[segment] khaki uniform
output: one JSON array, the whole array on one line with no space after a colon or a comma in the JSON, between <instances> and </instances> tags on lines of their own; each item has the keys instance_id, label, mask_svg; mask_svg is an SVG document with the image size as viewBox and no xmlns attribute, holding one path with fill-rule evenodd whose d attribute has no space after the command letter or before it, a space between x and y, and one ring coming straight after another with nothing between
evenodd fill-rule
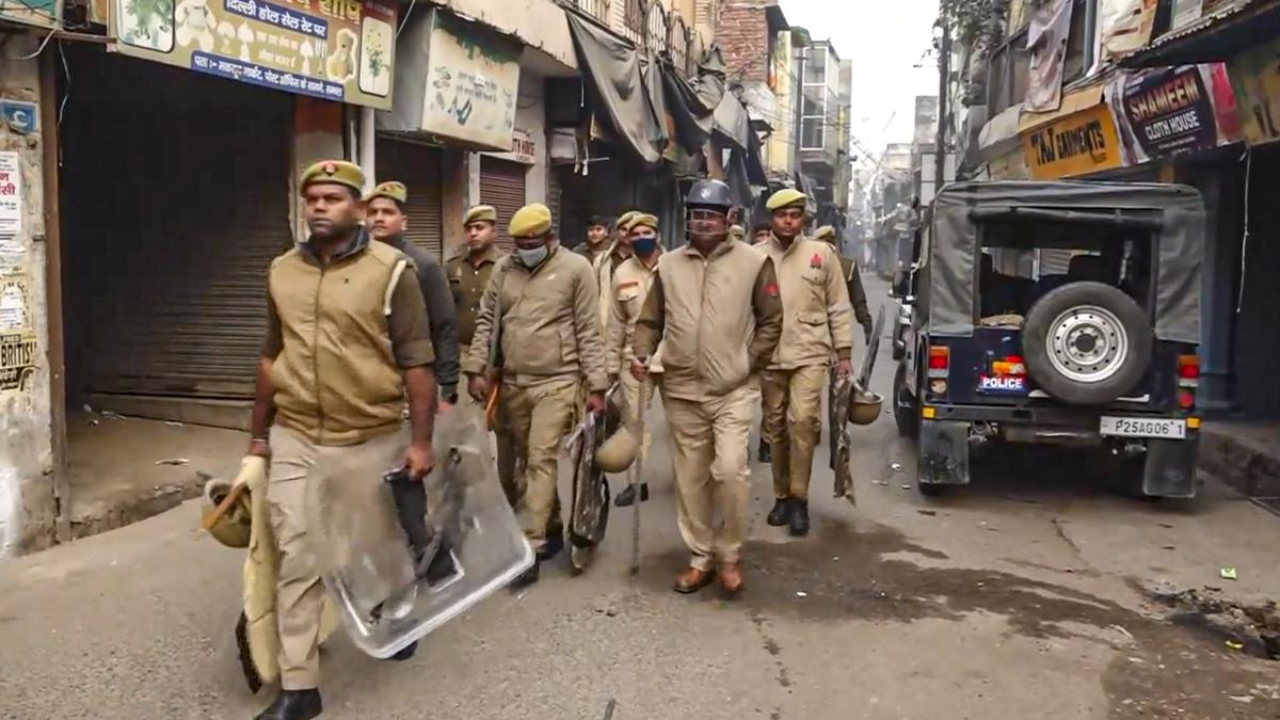
<instances>
[{"instance_id":1,"label":"khaki uniform","mask_svg":"<svg viewBox=\"0 0 1280 720\"><path fill-rule=\"evenodd\" d=\"M536 551L545 544L547 528L558 506L557 484L560 444L577 419L583 383L589 391L604 392L608 383L597 308L598 293L590 265L580 256L555 246L545 260L532 272L511 256L498 262L484 296L464 370L471 375L483 374L487 368L490 344L497 317L503 376L499 412L510 428L518 463L524 466L525 533Z\"/></svg>"},{"instance_id":2,"label":"khaki uniform","mask_svg":"<svg viewBox=\"0 0 1280 720\"><path fill-rule=\"evenodd\" d=\"M452 293L457 315L457 331L462 355L465 356L474 336L475 322L480 310L480 303L495 265L506 253L495 246L491 246L474 262L465 248L446 263L446 272Z\"/></svg>"},{"instance_id":3,"label":"khaki uniform","mask_svg":"<svg viewBox=\"0 0 1280 720\"><path fill-rule=\"evenodd\" d=\"M759 392L753 375L772 357L782 331L782 305L772 262L751 246L727 239L706 258L690 245L663 256L635 328L634 351L638 357L651 357L662 342L662 394L674 443L679 527L692 556L691 566L707 571L715 561L737 562L746 533L746 511L750 493L748 451L750 426ZM724 520L719 528L713 523L717 508Z\"/></svg>"},{"instance_id":4,"label":"khaki uniform","mask_svg":"<svg viewBox=\"0 0 1280 720\"><path fill-rule=\"evenodd\" d=\"M333 482L367 494L381 493L382 475L401 461L409 440L401 422L404 402L403 370L430 364L435 360L427 312L413 267L402 253L361 233L353 244L323 266L305 244L274 260L269 274L268 333L262 355L271 359L276 419L271 434L273 449L267 492L272 531L280 558L276 608L280 641L279 665L284 690L315 688L319 681L318 648L324 592L319 576L326 557L316 527L309 526L307 506Z\"/></svg>"},{"instance_id":5,"label":"khaki uniform","mask_svg":"<svg viewBox=\"0 0 1280 720\"><path fill-rule=\"evenodd\" d=\"M475 326L483 297L497 263L508 255L495 245L491 246L474 261L465 247L446 263L446 272L455 303L460 354L464 362L469 351L475 332ZM514 507L523 496L516 475L516 459L509 428L499 415L494 428L497 468L500 482L508 499ZM459 395L459 403L468 407L477 404L466 391Z\"/></svg>"},{"instance_id":6,"label":"khaki uniform","mask_svg":"<svg viewBox=\"0 0 1280 720\"><path fill-rule=\"evenodd\" d=\"M640 410L641 383L629 372L634 355L633 349L635 326L646 298L656 276L656 257L654 268L647 267L639 258L633 256L619 265L611 281L611 292L607 294L610 301L610 314L606 339L606 363L609 374L618 376L627 412L627 422L633 432L637 430L638 413L647 411L653 393L646 391L645 408ZM646 457L651 443L651 433L646 424L641 441L640 458Z\"/></svg>"},{"instance_id":7,"label":"khaki uniform","mask_svg":"<svg viewBox=\"0 0 1280 720\"><path fill-rule=\"evenodd\" d=\"M773 260L777 268L782 304L785 310L782 338L763 377L764 432L771 443L774 490L776 497L807 500L814 452L821 432L821 397L833 354L842 360L850 359L852 346L852 312L839 258L828 243L798 237L785 250L775 236L756 246Z\"/></svg>"}]
</instances>

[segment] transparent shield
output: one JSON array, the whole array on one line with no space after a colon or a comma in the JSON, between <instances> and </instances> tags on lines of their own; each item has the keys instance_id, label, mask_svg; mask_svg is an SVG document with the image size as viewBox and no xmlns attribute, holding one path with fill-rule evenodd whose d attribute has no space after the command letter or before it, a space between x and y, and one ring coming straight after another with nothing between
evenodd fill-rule
<instances>
[{"instance_id":1,"label":"transparent shield","mask_svg":"<svg viewBox=\"0 0 1280 720\"><path fill-rule=\"evenodd\" d=\"M343 622L355 644L369 655L385 659L444 624L506 585L534 563L534 555L501 489L481 412L471 408L458 408L437 419L435 437L436 467L423 484L411 481L391 468L379 482L335 482L317 490L326 496L313 506L319 515L316 526L324 529L317 537L325 584L335 597Z\"/></svg>"}]
</instances>

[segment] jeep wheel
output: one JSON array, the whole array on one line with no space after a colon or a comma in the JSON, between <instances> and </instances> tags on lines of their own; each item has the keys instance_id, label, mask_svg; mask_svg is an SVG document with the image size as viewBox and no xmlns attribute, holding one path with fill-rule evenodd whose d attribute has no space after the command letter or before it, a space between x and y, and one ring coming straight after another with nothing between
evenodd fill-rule
<instances>
[{"instance_id":1,"label":"jeep wheel","mask_svg":"<svg viewBox=\"0 0 1280 720\"><path fill-rule=\"evenodd\" d=\"M1023 351L1029 374L1043 390L1062 401L1082 405L1101 405L1111 402L1133 389L1146 372L1152 353L1152 332L1144 311L1128 295L1116 288L1098 282L1075 282L1052 291L1032 306L1026 317L1022 335Z\"/></svg>"},{"instance_id":2,"label":"jeep wheel","mask_svg":"<svg viewBox=\"0 0 1280 720\"><path fill-rule=\"evenodd\" d=\"M906 369L905 364L899 364L893 384L894 416L899 437L910 439L914 439L918 436L919 422L919 409L915 400L906 388Z\"/></svg>"}]
</instances>

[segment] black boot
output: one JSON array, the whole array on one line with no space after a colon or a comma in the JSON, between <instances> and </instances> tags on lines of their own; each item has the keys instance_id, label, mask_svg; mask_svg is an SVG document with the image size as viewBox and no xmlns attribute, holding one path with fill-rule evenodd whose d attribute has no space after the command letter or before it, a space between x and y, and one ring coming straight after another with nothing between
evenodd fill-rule
<instances>
[{"instance_id":1,"label":"black boot","mask_svg":"<svg viewBox=\"0 0 1280 720\"><path fill-rule=\"evenodd\" d=\"M636 493L634 485L627 485L618 495L615 500L615 507L627 507L632 505L635 501ZM649 492L647 483L641 483L639 493L641 502L647 502L649 498Z\"/></svg>"},{"instance_id":2,"label":"black boot","mask_svg":"<svg viewBox=\"0 0 1280 720\"><path fill-rule=\"evenodd\" d=\"M553 559L564 550L565 542L562 527L554 532L549 531L543 549L537 553L537 558L539 562L547 562Z\"/></svg>"},{"instance_id":3,"label":"black boot","mask_svg":"<svg viewBox=\"0 0 1280 720\"><path fill-rule=\"evenodd\" d=\"M392 661L401 662L411 659L416 653L418 642L414 640L414 642L397 652L388 659Z\"/></svg>"},{"instance_id":4,"label":"black boot","mask_svg":"<svg viewBox=\"0 0 1280 720\"><path fill-rule=\"evenodd\" d=\"M789 519L789 501L785 498L776 499L775 505L767 516L767 521L768 525L776 527L787 526Z\"/></svg>"},{"instance_id":5,"label":"black boot","mask_svg":"<svg viewBox=\"0 0 1280 720\"><path fill-rule=\"evenodd\" d=\"M530 587L538 581L540 577L540 567L541 561L535 560L535 563L527 570L513 580L510 586L512 590L517 591Z\"/></svg>"},{"instance_id":6,"label":"black boot","mask_svg":"<svg viewBox=\"0 0 1280 720\"><path fill-rule=\"evenodd\" d=\"M273 703L265 710L257 716L256 720L310 720L320 715L323 709L320 694L317 689L291 691L287 690L282 690Z\"/></svg>"},{"instance_id":7,"label":"black boot","mask_svg":"<svg viewBox=\"0 0 1280 720\"><path fill-rule=\"evenodd\" d=\"M772 461L771 444L767 441L762 439L760 442L758 452L758 461L761 463L771 463Z\"/></svg>"},{"instance_id":8,"label":"black boot","mask_svg":"<svg viewBox=\"0 0 1280 720\"><path fill-rule=\"evenodd\" d=\"M810 520L808 510L808 504L806 500L798 499L792 499L790 502L789 525L790 536L801 537L807 535L810 529Z\"/></svg>"}]
</instances>

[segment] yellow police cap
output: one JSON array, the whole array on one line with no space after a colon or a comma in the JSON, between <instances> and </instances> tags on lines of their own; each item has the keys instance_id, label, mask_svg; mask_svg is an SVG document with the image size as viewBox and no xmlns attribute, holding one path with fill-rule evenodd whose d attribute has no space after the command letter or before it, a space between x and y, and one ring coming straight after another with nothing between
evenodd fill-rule
<instances>
[{"instance_id":1,"label":"yellow police cap","mask_svg":"<svg viewBox=\"0 0 1280 720\"><path fill-rule=\"evenodd\" d=\"M637 215L642 214L636 210L631 210L621 215L617 221L617 228L625 233L630 229L632 222Z\"/></svg>"},{"instance_id":2,"label":"yellow police cap","mask_svg":"<svg viewBox=\"0 0 1280 720\"><path fill-rule=\"evenodd\" d=\"M407 203L407 188L403 183L396 181L388 181L379 184L371 191L365 199L367 202L377 198L386 198L401 204Z\"/></svg>"},{"instance_id":3,"label":"yellow police cap","mask_svg":"<svg viewBox=\"0 0 1280 720\"><path fill-rule=\"evenodd\" d=\"M466 214L464 220L464 226L469 225L476 222L485 221L491 222L496 224L497 220L497 213L494 207L486 205L480 205L471 208Z\"/></svg>"},{"instance_id":4,"label":"yellow police cap","mask_svg":"<svg viewBox=\"0 0 1280 720\"><path fill-rule=\"evenodd\" d=\"M651 228L656 231L660 229L657 217L649 213L636 212L631 217L627 229L629 231L640 226L646 226Z\"/></svg>"},{"instance_id":5,"label":"yellow police cap","mask_svg":"<svg viewBox=\"0 0 1280 720\"><path fill-rule=\"evenodd\" d=\"M768 210L773 211L794 206L804 207L807 200L807 196L799 191L792 188L785 188L773 194L768 200L766 205Z\"/></svg>"},{"instance_id":6,"label":"yellow police cap","mask_svg":"<svg viewBox=\"0 0 1280 720\"><path fill-rule=\"evenodd\" d=\"M550 209L545 205L536 203L525 206L515 213L511 220L509 227L509 233L514 238L527 238L541 236L549 232L552 226L552 219Z\"/></svg>"},{"instance_id":7,"label":"yellow police cap","mask_svg":"<svg viewBox=\"0 0 1280 720\"><path fill-rule=\"evenodd\" d=\"M836 238L836 233L834 227L830 225L825 225L818 228L814 234L814 240L831 241Z\"/></svg>"},{"instance_id":8,"label":"yellow police cap","mask_svg":"<svg viewBox=\"0 0 1280 720\"><path fill-rule=\"evenodd\" d=\"M325 160L316 163L307 168L302 175L300 185L303 190L313 184L325 183L340 184L351 188L360 193L364 191L365 178L362 169L357 165L348 161L336 160Z\"/></svg>"}]
</instances>

